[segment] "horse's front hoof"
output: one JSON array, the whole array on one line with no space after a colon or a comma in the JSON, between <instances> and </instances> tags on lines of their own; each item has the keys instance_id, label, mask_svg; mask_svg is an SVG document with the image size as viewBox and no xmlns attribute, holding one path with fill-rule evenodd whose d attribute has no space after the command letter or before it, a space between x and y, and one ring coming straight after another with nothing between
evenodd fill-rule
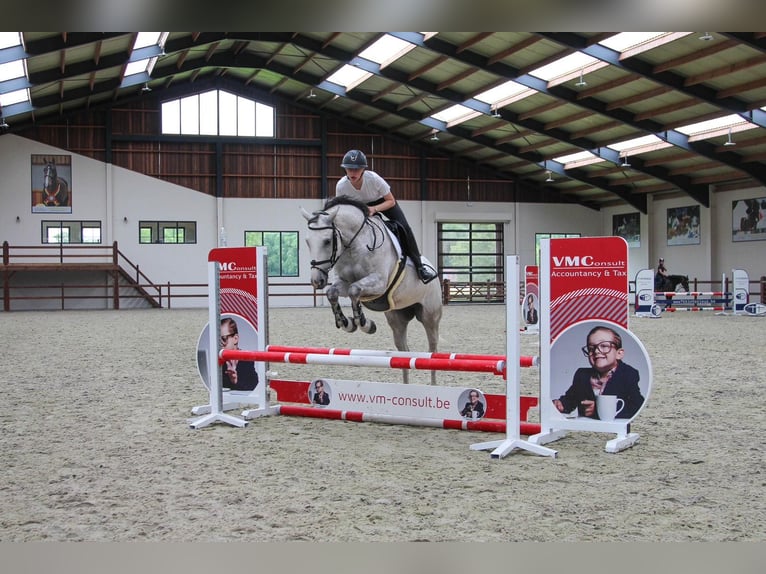
<instances>
[{"instance_id":1,"label":"horse's front hoof","mask_svg":"<svg viewBox=\"0 0 766 574\"><path fill-rule=\"evenodd\" d=\"M347 321L343 328L345 331L350 333L355 331L357 330L357 326L355 322L353 321Z\"/></svg>"}]
</instances>

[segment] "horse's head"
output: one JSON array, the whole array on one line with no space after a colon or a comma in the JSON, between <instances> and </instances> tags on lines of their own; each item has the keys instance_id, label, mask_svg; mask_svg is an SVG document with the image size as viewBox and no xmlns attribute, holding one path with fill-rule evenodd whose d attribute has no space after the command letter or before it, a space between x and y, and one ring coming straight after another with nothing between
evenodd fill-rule
<instances>
[{"instance_id":1,"label":"horse's head","mask_svg":"<svg viewBox=\"0 0 766 574\"><path fill-rule=\"evenodd\" d=\"M680 280L680 284L683 288L684 292L688 292L690 291L689 284L689 279L687 275L682 275Z\"/></svg>"},{"instance_id":2,"label":"horse's head","mask_svg":"<svg viewBox=\"0 0 766 574\"><path fill-rule=\"evenodd\" d=\"M43 187L47 190L52 190L56 188L58 181L57 170L55 164L51 162L47 162L43 169L44 179L44 183Z\"/></svg>"},{"instance_id":3,"label":"horse's head","mask_svg":"<svg viewBox=\"0 0 766 574\"><path fill-rule=\"evenodd\" d=\"M308 229L306 237L306 243L308 247L311 259L311 282L315 289L321 289L327 286L329 271L338 259L338 236L334 221L337 214L337 209L330 212L324 211L317 211L310 213L301 207L301 213L308 223Z\"/></svg>"}]
</instances>

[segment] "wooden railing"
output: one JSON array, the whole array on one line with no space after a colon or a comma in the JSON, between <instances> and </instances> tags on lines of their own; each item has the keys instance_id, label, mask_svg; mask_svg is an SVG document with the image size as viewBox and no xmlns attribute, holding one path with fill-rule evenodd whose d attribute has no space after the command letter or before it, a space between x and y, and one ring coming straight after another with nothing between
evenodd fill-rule
<instances>
[{"instance_id":1,"label":"wooden railing","mask_svg":"<svg viewBox=\"0 0 766 574\"><path fill-rule=\"evenodd\" d=\"M461 282L444 279L442 283L442 301L445 306L451 303L505 303L505 282L495 282L491 281L479 282ZM520 297L523 292L523 285L520 288Z\"/></svg>"}]
</instances>

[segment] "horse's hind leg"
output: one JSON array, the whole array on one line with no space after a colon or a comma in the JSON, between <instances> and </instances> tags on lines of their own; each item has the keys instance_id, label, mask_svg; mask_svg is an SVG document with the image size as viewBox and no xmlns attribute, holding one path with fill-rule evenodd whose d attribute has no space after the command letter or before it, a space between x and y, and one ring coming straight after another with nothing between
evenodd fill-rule
<instances>
[{"instance_id":1,"label":"horse's hind leg","mask_svg":"<svg viewBox=\"0 0 766 574\"><path fill-rule=\"evenodd\" d=\"M438 350L440 320L442 316L442 310L441 301L439 300L437 305L430 307L426 307L423 305L418 305L415 317L422 323L425 330L428 342L428 349L432 354ZM436 371L431 371L431 384L436 385Z\"/></svg>"},{"instance_id":2,"label":"horse's hind leg","mask_svg":"<svg viewBox=\"0 0 766 574\"><path fill-rule=\"evenodd\" d=\"M408 345L407 336L407 331L408 325L414 315L410 309L388 311L384 313L393 335L394 344L397 350L406 352L410 350ZM407 384L409 381L409 373L407 369L402 370L403 383Z\"/></svg>"}]
</instances>

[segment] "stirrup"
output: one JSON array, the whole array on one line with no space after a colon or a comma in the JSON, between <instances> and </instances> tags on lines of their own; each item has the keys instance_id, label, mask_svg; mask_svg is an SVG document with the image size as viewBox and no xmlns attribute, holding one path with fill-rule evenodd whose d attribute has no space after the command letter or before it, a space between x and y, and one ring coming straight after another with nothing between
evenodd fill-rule
<instances>
[{"instance_id":1,"label":"stirrup","mask_svg":"<svg viewBox=\"0 0 766 574\"><path fill-rule=\"evenodd\" d=\"M429 283L438 277L438 274L433 271L429 266L421 265L417 268L417 272L421 280L425 284Z\"/></svg>"}]
</instances>

